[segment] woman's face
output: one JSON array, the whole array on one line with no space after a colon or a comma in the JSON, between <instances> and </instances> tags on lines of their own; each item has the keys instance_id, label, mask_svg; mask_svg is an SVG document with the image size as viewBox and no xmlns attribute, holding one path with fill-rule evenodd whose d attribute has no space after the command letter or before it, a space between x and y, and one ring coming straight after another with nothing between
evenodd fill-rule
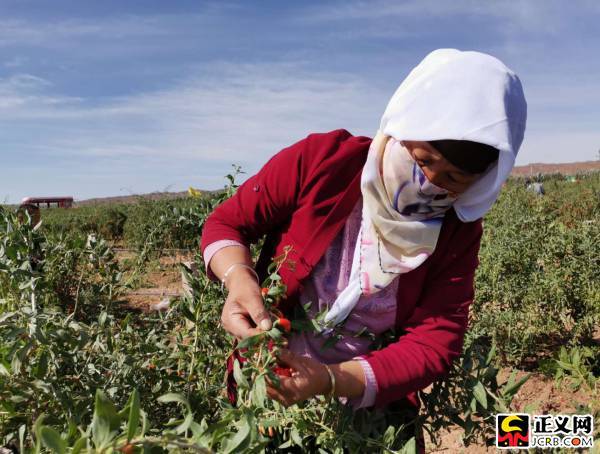
<instances>
[{"instance_id":1,"label":"woman's face","mask_svg":"<svg viewBox=\"0 0 600 454\"><path fill-rule=\"evenodd\" d=\"M474 174L463 171L452 164L427 142L421 141L402 141L402 143L422 170L429 181L435 185L447 190L452 194L458 195L466 191L473 183L479 179L482 174Z\"/></svg>"}]
</instances>

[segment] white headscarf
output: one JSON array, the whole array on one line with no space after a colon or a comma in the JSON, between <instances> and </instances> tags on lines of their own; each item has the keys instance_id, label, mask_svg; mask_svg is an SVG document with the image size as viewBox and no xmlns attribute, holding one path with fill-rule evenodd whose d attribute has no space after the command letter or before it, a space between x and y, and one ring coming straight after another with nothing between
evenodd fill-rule
<instances>
[{"instance_id":1,"label":"white headscarf","mask_svg":"<svg viewBox=\"0 0 600 454\"><path fill-rule=\"evenodd\" d=\"M361 227L354 254L349 284L338 296L325 317L325 322L331 326L340 323L348 316L362 295L368 295L382 290L400 274L408 272L421 265L435 249L441 228L441 218L451 205L463 222L473 221L481 217L490 209L512 168L524 135L526 116L526 104L521 84L517 76L496 58L477 52L463 52L452 49L440 49L429 54L405 79L390 100L382 118L379 132L372 142L361 180L363 207ZM430 184L423 175L421 179L415 177L421 171L399 142L404 140L427 141L448 139L473 141L489 145L499 150L499 158L477 182L455 200L448 199L437 202L426 193L442 195L444 191ZM381 173L379 164L386 162Z\"/></svg>"},{"instance_id":2,"label":"white headscarf","mask_svg":"<svg viewBox=\"0 0 600 454\"><path fill-rule=\"evenodd\" d=\"M381 120L380 131L398 140L430 141L435 140L467 140L489 145L500 150L498 161L487 170L484 176L463 193L453 205L460 220L470 222L482 217L494 203L503 184L510 174L524 137L527 107L521 83L516 74L496 58L480 52L451 49L440 49L432 52L407 76L391 98Z\"/></svg>"}]
</instances>

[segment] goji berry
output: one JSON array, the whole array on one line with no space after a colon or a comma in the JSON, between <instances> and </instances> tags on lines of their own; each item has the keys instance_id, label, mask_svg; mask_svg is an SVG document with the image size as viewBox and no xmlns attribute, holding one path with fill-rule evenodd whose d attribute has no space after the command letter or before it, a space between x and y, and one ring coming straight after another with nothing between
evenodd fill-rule
<instances>
[{"instance_id":1,"label":"goji berry","mask_svg":"<svg viewBox=\"0 0 600 454\"><path fill-rule=\"evenodd\" d=\"M135 451L135 446L131 444L127 444L119 450L125 454L133 454Z\"/></svg>"},{"instance_id":2,"label":"goji berry","mask_svg":"<svg viewBox=\"0 0 600 454\"><path fill-rule=\"evenodd\" d=\"M290 332L291 328L291 322L287 318L281 317L277 321L284 331L289 332Z\"/></svg>"},{"instance_id":3,"label":"goji berry","mask_svg":"<svg viewBox=\"0 0 600 454\"><path fill-rule=\"evenodd\" d=\"M273 367L273 372L277 375L281 376L290 377L292 376L292 372L291 368L278 366Z\"/></svg>"}]
</instances>

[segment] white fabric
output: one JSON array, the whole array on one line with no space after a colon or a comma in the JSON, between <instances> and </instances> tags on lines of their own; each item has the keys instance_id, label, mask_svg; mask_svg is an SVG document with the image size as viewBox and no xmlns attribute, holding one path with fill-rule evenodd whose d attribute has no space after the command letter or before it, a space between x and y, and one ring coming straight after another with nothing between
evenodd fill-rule
<instances>
[{"instance_id":1,"label":"white fabric","mask_svg":"<svg viewBox=\"0 0 600 454\"><path fill-rule=\"evenodd\" d=\"M455 199L449 195L448 191L429 182L421 169L401 142L379 133L373 140L361 178L361 189L363 196L363 206L361 226L356 244L348 286L341 292L325 318L325 323L335 325L345 320L362 295L369 295L385 288L400 274L413 270L424 262L435 249L445 212L451 207Z\"/></svg>"},{"instance_id":2,"label":"white fabric","mask_svg":"<svg viewBox=\"0 0 600 454\"><path fill-rule=\"evenodd\" d=\"M343 322L357 304L360 297L383 289L399 275L417 268L435 249L445 211L453 206L459 218L464 222L475 221L489 210L511 170L524 136L527 108L521 84L517 76L501 62L490 55L471 51L464 52L453 49L440 49L429 54L405 79L390 100L382 118L379 131L372 143L362 176L363 218L354 254L349 285L338 296L325 317L328 327ZM499 159L486 173L454 201L447 197L440 201L427 195L442 195L447 192L431 184L423 175L415 181L415 168L422 173L400 142L405 140L428 141L445 139L473 141L489 145L499 150ZM406 208L418 206L419 211L408 213ZM383 174L380 173L380 160L383 159ZM401 190L401 198L395 192Z\"/></svg>"},{"instance_id":3,"label":"white fabric","mask_svg":"<svg viewBox=\"0 0 600 454\"><path fill-rule=\"evenodd\" d=\"M527 107L521 83L517 75L496 58L479 52L450 49L440 49L432 52L408 75L391 98L381 120L380 131L399 140L429 141L434 140L466 140L483 143L496 148L500 151L497 163L490 167L482 178L461 195L453 206L458 216L463 222L470 222L482 217L490 208L511 171L524 137Z\"/></svg>"}]
</instances>

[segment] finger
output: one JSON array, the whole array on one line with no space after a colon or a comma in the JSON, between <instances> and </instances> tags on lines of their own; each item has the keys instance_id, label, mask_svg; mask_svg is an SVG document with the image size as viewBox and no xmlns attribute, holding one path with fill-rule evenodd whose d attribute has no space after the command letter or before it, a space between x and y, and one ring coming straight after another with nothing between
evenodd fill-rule
<instances>
[{"instance_id":1,"label":"finger","mask_svg":"<svg viewBox=\"0 0 600 454\"><path fill-rule=\"evenodd\" d=\"M249 313L251 318L257 326L264 331L270 330L272 327L272 323L270 315L264 306L262 298L258 294L252 296L246 300L242 303L244 307Z\"/></svg>"},{"instance_id":2,"label":"finger","mask_svg":"<svg viewBox=\"0 0 600 454\"><path fill-rule=\"evenodd\" d=\"M279 350L277 358L279 363L283 365L287 366L297 371L305 371L306 369L305 365L303 361L304 358L291 352L290 350L284 348Z\"/></svg>"},{"instance_id":3,"label":"finger","mask_svg":"<svg viewBox=\"0 0 600 454\"><path fill-rule=\"evenodd\" d=\"M240 340L262 332L259 328L252 327L247 317L239 313L231 313L224 310L221 320L224 329L235 337Z\"/></svg>"},{"instance_id":4,"label":"finger","mask_svg":"<svg viewBox=\"0 0 600 454\"><path fill-rule=\"evenodd\" d=\"M268 386L267 389L267 393L268 397L272 399L277 401L286 407L290 405L291 403L286 396L275 388Z\"/></svg>"},{"instance_id":5,"label":"finger","mask_svg":"<svg viewBox=\"0 0 600 454\"><path fill-rule=\"evenodd\" d=\"M271 382L271 387L288 402L296 402L298 393L298 383L294 377L279 377L279 384L277 385Z\"/></svg>"}]
</instances>

